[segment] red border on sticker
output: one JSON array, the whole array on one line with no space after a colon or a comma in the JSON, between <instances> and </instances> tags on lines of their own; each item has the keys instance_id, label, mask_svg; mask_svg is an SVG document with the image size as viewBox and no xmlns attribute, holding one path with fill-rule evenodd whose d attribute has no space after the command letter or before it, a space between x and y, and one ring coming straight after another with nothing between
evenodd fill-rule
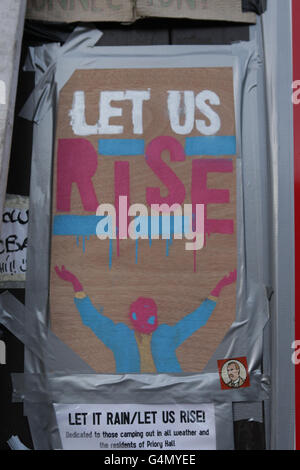
<instances>
[{"instance_id":1,"label":"red border on sticker","mask_svg":"<svg viewBox=\"0 0 300 470\"><path fill-rule=\"evenodd\" d=\"M221 387L221 389L226 390L238 389L248 387L250 386L250 381L249 377L247 361L246 357L240 357L236 358L230 358L218 360L218 365Z\"/></svg>"},{"instance_id":2,"label":"red border on sticker","mask_svg":"<svg viewBox=\"0 0 300 470\"><path fill-rule=\"evenodd\" d=\"M300 104L294 104L293 108L294 120L294 198L295 232L295 286L299 285L300 279L300 242L298 242L300 234ZM300 54L297 48L300 43L300 4L299 0L292 0L292 25L293 55L293 81L300 80ZM300 371L299 367L295 367L295 448L296 450L300 449L300 405L297 406L297 396L299 396L300 390ZM300 339L300 321L299 317L300 297L300 289L295 289L295 339Z\"/></svg>"}]
</instances>

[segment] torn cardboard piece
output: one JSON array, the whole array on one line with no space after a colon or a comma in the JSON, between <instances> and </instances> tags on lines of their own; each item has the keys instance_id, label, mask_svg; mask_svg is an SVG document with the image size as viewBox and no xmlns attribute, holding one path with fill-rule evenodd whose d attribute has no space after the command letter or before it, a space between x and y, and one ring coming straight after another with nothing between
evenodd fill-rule
<instances>
[{"instance_id":1,"label":"torn cardboard piece","mask_svg":"<svg viewBox=\"0 0 300 470\"><path fill-rule=\"evenodd\" d=\"M86 22L94 21L109 22L131 22L144 17L180 18L210 20L251 23L256 23L256 15L252 12L242 12L242 0L228 0L225 2L222 0L28 0L27 11L26 18L34 20L71 23L79 21Z\"/></svg>"},{"instance_id":2,"label":"torn cardboard piece","mask_svg":"<svg viewBox=\"0 0 300 470\"><path fill-rule=\"evenodd\" d=\"M180 18L224 21L235 22L256 23L256 16L254 13L242 12L241 0L228 0L225 2L222 0L169 0L165 1L159 0L137 0L136 9L137 17L157 17Z\"/></svg>"},{"instance_id":3,"label":"torn cardboard piece","mask_svg":"<svg viewBox=\"0 0 300 470\"><path fill-rule=\"evenodd\" d=\"M129 22L134 20L134 8L135 2L132 0L28 0L26 18L29 19L50 22L59 22L70 23L79 21L84 22L96 21L107 22L111 21L118 22Z\"/></svg>"}]
</instances>

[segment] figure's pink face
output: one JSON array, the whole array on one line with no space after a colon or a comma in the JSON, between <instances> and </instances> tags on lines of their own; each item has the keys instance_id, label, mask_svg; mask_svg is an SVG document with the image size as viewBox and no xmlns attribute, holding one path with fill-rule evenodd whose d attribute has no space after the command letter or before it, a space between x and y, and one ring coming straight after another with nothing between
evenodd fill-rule
<instances>
[{"instance_id":1,"label":"figure's pink face","mask_svg":"<svg viewBox=\"0 0 300 470\"><path fill-rule=\"evenodd\" d=\"M131 304L130 309L130 320L132 324L134 329L140 333L149 334L156 330L158 325L157 312L157 308L156 304L153 299L149 298L143 298L141 297Z\"/></svg>"}]
</instances>

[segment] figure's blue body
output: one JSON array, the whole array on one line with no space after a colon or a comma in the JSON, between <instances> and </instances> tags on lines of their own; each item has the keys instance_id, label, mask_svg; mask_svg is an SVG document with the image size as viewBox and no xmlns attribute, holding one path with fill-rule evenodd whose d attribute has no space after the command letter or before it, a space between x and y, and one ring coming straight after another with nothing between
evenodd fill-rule
<instances>
[{"instance_id":1,"label":"figure's blue body","mask_svg":"<svg viewBox=\"0 0 300 470\"><path fill-rule=\"evenodd\" d=\"M131 329L123 323L115 323L110 319L98 311L93 305L88 296L82 299L74 298L75 304L81 316L84 325L90 327L95 334L107 347L113 351L115 359L117 373L140 373L140 356L134 330ZM212 313L217 303L210 299L205 299L199 307L194 311L186 316L173 326L162 324L152 333L151 342L151 348L153 360L158 373L176 373L182 371L176 355L176 349L187 339L200 328L205 325Z\"/></svg>"}]
</instances>

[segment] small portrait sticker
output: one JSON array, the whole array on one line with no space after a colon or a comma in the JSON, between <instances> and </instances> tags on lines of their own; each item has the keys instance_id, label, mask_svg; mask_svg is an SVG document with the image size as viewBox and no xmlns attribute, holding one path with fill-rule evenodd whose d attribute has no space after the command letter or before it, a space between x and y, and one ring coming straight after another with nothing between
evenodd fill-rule
<instances>
[{"instance_id":1,"label":"small portrait sticker","mask_svg":"<svg viewBox=\"0 0 300 470\"><path fill-rule=\"evenodd\" d=\"M250 382L249 378L247 362L246 357L241 357L239 358L234 358L222 360L218 360L218 364L221 386L221 388L225 390L237 388L241 388L250 386Z\"/></svg>"}]
</instances>

